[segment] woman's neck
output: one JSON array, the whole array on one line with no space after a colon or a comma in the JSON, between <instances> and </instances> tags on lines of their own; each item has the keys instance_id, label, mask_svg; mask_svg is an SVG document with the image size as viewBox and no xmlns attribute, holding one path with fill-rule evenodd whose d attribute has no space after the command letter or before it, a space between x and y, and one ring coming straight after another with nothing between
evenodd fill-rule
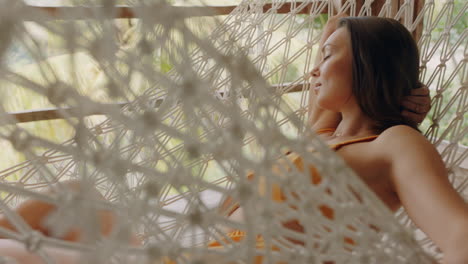
<instances>
[{"instance_id":1,"label":"woman's neck","mask_svg":"<svg viewBox=\"0 0 468 264\"><path fill-rule=\"evenodd\" d=\"M338 138L339 137L347 138L352 137L365 136L378 134L377 133L374 127L375 127L375 121L363 114L360 108L350 109L341 112L342 116L342 119L338 125L333 136Z\"/></svg>"}]
</instances>

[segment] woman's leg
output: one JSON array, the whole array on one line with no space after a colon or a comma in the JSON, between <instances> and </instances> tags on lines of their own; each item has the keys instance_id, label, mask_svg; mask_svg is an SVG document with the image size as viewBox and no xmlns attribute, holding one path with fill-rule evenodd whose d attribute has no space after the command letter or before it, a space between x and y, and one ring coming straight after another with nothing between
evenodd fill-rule
<instances>
[{"instance_id":1,"label":"woman's leg","mask_svg":"<svg viewBox=\"0 0 468 264\"><path fill-rule=\"evenodd\" d=\"M9 239L0 239L0 256L8 258L14 260L16 264L46 264L38 255L30 253L25 249L24 245L19 242ZM79 255L75 252L69 250L59 249L45 249L45 252L58 264L79 264Z\"/></svg>"},{"instance_id":2,"label":"woman's leg","mask_svg":"<svg viewBox=\"0 0 468 264\"><path fill-rule=\"evenodd\" d=\"M15 212L33 229L47 236L51 235L50 231L44 224L46 217L48 216L56 210L56 206L39 200L26 200L15 208ZM111 211L101 210L97 213L98 215L100 228L102 236L107 236L110 234L115 223L115 216ZM82 231L78 228L72 228L70 231L60 238L64 240L75 242L80 240ZM60 188L67 188L78 193L83 186L79 181L65 181L60 183ZM0 219L0 227L15 231L17 230L11 222L6 218L2 216ZM98 191L95 189L91 192L93 196L104 199ZM136 245L141 242L134 236L132 239L131 243ZM53 191L49 191L48 194L54 193Z\"/></svg>"}]
</instances>

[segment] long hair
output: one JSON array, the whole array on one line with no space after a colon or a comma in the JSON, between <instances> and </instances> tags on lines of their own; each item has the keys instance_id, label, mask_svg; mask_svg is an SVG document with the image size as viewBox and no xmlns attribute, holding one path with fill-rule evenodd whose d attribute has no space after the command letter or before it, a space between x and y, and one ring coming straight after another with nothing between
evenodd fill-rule
<instances>
[{"instance_id":1,"label":"long hair","mask_svg":"<svg viewBox=\"0 0 468 264\"><path fill-rule=\"evenodd\" d=\"M404 124L412 127L418 131L417 124L404 117L401 113L402 109L401 104L403 97L409 95L411 90L421 86L419 79L419 54L416 42L406 28L396 20L388 18L370 17L346 17L339 20L339 27L346 27L350 33L352 49L352 74L353 78L352 91L361 109L367 116L376 121L375 129L380 132L394 125Z\"/></svg>"}]
</instances>

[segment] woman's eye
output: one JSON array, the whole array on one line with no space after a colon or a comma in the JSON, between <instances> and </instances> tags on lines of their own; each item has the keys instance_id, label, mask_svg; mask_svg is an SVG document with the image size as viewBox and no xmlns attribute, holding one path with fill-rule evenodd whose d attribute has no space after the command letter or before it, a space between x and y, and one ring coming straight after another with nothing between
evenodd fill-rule
<instances>
[{"instance_id":1,"label":"woman's eye","mask_svg":"<svg viewBox=\"0 0 468 264\"><path fill-rule=\"evenodd\" d=\"M329 58L330 56L331 55L327 55L326 58L325 56L323 60L325 60Z\"/></svg>"}]
</instances>

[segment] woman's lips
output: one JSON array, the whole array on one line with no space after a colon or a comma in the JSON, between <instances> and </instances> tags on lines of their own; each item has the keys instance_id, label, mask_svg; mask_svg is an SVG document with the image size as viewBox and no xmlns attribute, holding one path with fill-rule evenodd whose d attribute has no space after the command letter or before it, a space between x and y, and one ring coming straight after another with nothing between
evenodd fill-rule
<instances>
[{"instance_id":1,"label":"woman's lips","mask_svg":"<svg viewBox=\"0 0 468 264\"><path fill-rule=\"evenodd\" d=\"M317 93L320 88L321 84L322 83L316 83L314 89L315 93Z\"/></svg>"}]
</instances>

